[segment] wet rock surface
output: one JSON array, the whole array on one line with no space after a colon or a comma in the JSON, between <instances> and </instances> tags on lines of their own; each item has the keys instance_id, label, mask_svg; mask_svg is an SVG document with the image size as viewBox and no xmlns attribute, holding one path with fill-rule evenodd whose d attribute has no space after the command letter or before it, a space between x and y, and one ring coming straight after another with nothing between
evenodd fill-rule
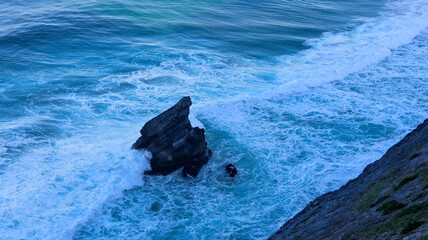
<instances>
[{"instance_id":1,"label":"wet rock surface","mask_svg":"<svg viewBox=\"0 0 428 240\"><path fill-rule=\"evenodd\" d=\"M238 172L235 165L231 164L229 164L225 167L226 173L227 171L228 176L233 178L234 177L238 174Z\"/></svg>"},{"instance_id":2,"label":"wet rock surface","mask_svg":"<svg viewBox=\"0 0 428 240\"><path fill-rule=\"evenodd\" d=\"M268 239L309 239L313 240L322 239L428 239L428 118L398 143L390 148L382 158L367 166L357 178L350 181L338 190L324 194L312 201L305 208L286 223L273 235Z\"/></svg>"},{"instance_id":3,"label":"wet rock surface","mask_svg":"<svg viewBox=\"0 0 428 240\"><path fill-rule=\"evenodd\" d=\"M146 171L145 174L152 175L166 175L184 166L183 172L183 176L188 176L196 177L203 165L206 164L212 155L211 151L207 148L207 144L205 140L205 130L197 127L192 127L188 117L190 112L190 107L192 103L190 97L183 97L177 104L146 123L140 131L141 137L133 144L132 148L138 150L145 149L151 152L152 158L150 161L151 171Z\"/></svg>"}]
</instances>

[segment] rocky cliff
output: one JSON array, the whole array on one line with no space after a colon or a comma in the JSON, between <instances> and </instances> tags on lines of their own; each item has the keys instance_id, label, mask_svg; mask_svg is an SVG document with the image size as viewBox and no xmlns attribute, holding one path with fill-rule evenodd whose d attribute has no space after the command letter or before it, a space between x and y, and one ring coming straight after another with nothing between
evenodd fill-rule
<instances>
[{"instance_id":1,"label":"rocky cliff","mask_svg":"<svg viewBox=\"0 0 428 240\"><path fill-rule=\"evenodd\" d=\"M273 240L280 239L380 239L428 239L428 118L398 143L389 149L382 158L367 166L357 178L350 181L339 189L325 194L317 198L309 204L305 208L286 223L269 239Z\"/></svg>"}]
</instances>

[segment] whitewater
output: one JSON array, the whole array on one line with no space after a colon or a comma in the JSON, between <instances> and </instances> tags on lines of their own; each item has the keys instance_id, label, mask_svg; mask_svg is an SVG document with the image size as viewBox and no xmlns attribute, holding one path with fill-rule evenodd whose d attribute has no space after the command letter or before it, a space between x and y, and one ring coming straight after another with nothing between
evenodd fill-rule
<instances>
[{"instance_id":1,"label":"whitewater","mask_svg":"<svg viewBox=\"0 0 428 240\"><path fill-rule=\"evenodd\" d=\"M55 29L74 28L61 21L41 19L41 26L21 22L19 17L9 21L0 14L0 73L0 239L265 239L309 202L321 194L336 189L358 175L366 165L378 159L386 150L428 116L428 0L405 1L395 0L383 2L370 14L355 13L352 23L305 37L297 34L289 38L304 40L302 44L283 42L277 45L289 44L278 54L271 54L280 50L274 47L254 53L259 43L249 37L248 49L237 53L234 47L207 37L193 48L178 46L192 37L182 34L174 35L176 42L169 43L168 36L154 34L153 41L141 40L142 49L135 43L118 35L111 47L100 38L88 43L73 42L72 38L57 39L49 36L48 44L18 40L27 34L33 39L45 36L37 31L18 35L19 29L36 29L40 26ZM214 155L196 179L183 179L178 172L168 176L143 176L142 172L149 168L149 154L130 149L144 123L188 94L195 102L191 109L193 125L205 126L207 142ZM148 13L154 22L150 31L170 32L179 30L166 28L169 21L184 22L191 14L175 11L175 4ZM134 22L138 11L116 12L96 6L95 10L125 22ZM234 180L224 176L223 169L228 162L238 166L239 174ZM314 8L328 11L328 6L313 0L311 7L297 2L294 10ZM72 41L68 50L44 55L37 45L47 51ZM47 15L63 9L59 3L41 11ZM207 2L198 3L200 9L210 8L213 15L219 10ZM86 15L82 12L74 13L84 25ZM168 17L156 15L157 11L169 13ZM105 68L103 64L120 66L115 69ZM106 30L114 34L125 29ZM254 20L249 26L263 24ZM97 44L101 44L97 51L91 49ZM198 24L211 24L207 19ZM118 6L127 1L117 1Z\"/></svg>"}]
</instances>

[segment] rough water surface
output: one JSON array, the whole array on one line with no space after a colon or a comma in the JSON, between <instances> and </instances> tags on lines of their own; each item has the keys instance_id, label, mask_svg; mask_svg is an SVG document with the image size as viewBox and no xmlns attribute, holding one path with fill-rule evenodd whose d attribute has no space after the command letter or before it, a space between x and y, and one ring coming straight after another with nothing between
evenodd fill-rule
<instances>
[{"instance_id":1,"label":"rough water surface","mask_svg":"<svg viewBox=\"0 0 428 240\"><path fill-rule=\"evenodd\" d=\"M86 1L27 1L1 1L0 24L0 239L265 239L316 196L335 189L358 175L366 165L379 158L389 147L426 118L428 113L428 2L424 0L406 1L260 1L252 2L236 0L204 1L146 1L124 0ZM182 179L179 172L165 177L141 176L149 168L146 153L130 150L143 124L187 95L192 96L192 123L203 124L213 157L194 180ZM238 166L239 175L232 179L225 177L223 169L228 162Z\"/></svg>"}]
</instances>

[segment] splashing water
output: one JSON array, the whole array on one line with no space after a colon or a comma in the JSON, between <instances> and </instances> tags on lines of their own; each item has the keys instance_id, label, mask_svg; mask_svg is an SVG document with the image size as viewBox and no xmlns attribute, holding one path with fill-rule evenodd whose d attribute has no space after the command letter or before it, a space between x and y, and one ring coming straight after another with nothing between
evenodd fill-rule
<instances>
[{"instance_id":1,"label":"splashing water","mask_svg":"<svg viewBox=\"0 0 428 240\"><path fill-rule=\"evenodd\" d=\"M0 239L264 239L318 195L336 189L360 173L365 166L380 157L387 149L428 116L428 12L426 0L377 2L364 1L265 1L254 3L239 1L146 1L131 0L86 2L82 1L15 1L0 4L4 12L0 14L0 211ZM163 177L141 176L148 167L149 154L130 150L143 123L170 106L184 95L192 95L192 123L206 128L209 146L214 155L198 177L192 180L180 178L178 173ZM223 167L230 162L238 167L239 175L233 180L224 176Z\"/></svg>"}]
</instances>

